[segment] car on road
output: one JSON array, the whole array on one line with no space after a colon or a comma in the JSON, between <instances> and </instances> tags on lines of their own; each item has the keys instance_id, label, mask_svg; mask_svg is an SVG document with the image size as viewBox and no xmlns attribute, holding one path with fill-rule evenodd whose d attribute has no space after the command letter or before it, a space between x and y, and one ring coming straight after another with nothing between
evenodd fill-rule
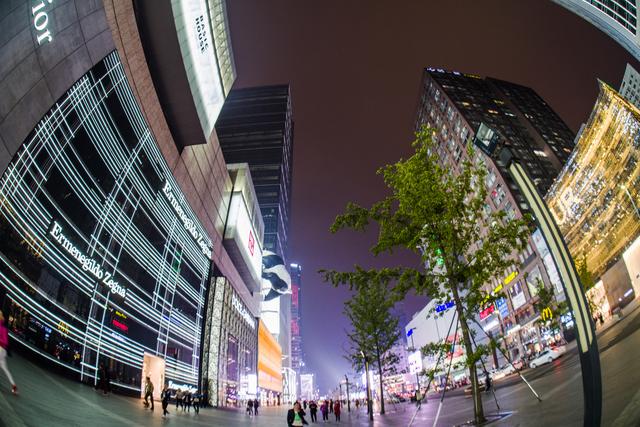
<instances>
[{"instance_id":1,"label":"car on road","mask_svg":"<svg viewBox=\"0 0 640 427\"><path fill-rule=\"evenodd\" d=\"M566 349L563 345L558 347L548 348L539 353L535 358L530 361L529 365L531 368L535 368L544 364L552 362L563 355Z\"/></svg>"}]
</instances>

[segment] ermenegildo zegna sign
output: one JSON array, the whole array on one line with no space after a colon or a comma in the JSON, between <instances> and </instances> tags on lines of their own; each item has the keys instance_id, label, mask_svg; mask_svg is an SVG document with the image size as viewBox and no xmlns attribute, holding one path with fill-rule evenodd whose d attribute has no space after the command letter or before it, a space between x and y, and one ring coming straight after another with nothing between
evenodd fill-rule
<instances>
[{"instance_id":1,"label":"ermenegildo zegna sign","mask_svg":"<svg viewBox=\"0 0 640 427\"><path fill-rule=\"evenodd\" d=\"M24 142L0 179L0 297L0 308L8 315L15 340L55 364L74 372L84 381L94 382L99 364L109 363L114 374L113 385L138 391L144 354L166 359L166 380L197 387L203 310L211 259L211 241L180 190L143 117L132 93L117 53L113 51L76 82L44 116ZM63 348L63 353L52 355L50 348ZM37 25L44 26L45 18L38 18Z\"/></svg>"}]
</instances>

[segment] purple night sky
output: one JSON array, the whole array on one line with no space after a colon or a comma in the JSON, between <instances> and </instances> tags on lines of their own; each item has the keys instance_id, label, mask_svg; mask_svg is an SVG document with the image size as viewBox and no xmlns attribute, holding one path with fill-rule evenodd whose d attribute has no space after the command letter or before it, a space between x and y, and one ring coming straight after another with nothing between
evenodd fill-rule
<instances>
[{"instance_id":1,"label":"purple night sky","mask_svg":"<svg viewBox=\"0 0 640 427\"><path fill-rule=\"evenodd\" d=\"M412 1L399 2L362 0L356 1L237 0L228 2L233 47L238 71L237 87L290 83L295 124L291 237L289 241L291 261L303 265L302 314L303 347L310 372L316 372L322 394L337 385L338 377L352 370L342 357L348 323L341 313L348 292L323 283L316 271L322 268L348 270L356 263L366 266L384 266L385 262L416 264L411 257L374 258L367 252L375 238L375 232L364 235L347 232L331 235L327 229L349 200L368 205L384 196L384 188L376 169L409 154L422 70L428 66L490 76L533 87L575 131L586 121L597 96L597 78L618 87L631 56L605 34L549 0L474 0L450 2ZM404 303L402 309L408 318L422 306L426 299L414 297Z\"/></svg>"}]
</instances>

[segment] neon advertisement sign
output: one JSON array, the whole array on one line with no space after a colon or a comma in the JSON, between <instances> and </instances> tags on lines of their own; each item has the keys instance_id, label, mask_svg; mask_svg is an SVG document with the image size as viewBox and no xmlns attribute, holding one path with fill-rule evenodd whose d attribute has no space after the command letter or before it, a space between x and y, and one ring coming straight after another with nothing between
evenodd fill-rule
<instances>
[{"instance_id":1,"label":"neon advertisement sign","mask_svg":"<svg viewBox=\"0 0 640 427\"><path fill-rule=\"evenodd\" d=\"M165 196L186 229L198 245L203 254L210 259L212 255L211 245L212 247L212 242L199 231L194 220L190 218L185 210L181 205L180 202L173 193L173 189L171 185L168 181L165 181L162 191Z\"/></svg>"},{"instance_id":2,"label":"neon advertisement sign","mask_svg":"<svg viewBox=\"0 0 640 427\"><path fill-rule=\"evenodd\" d=\"M126 297L126 289L113 279L112 274L104 270L101 265L92 258L86 255L71 242L63 232L63 227L54 220L49 233L61 247L81 265L83 270L88 272L103 284L109 288L111 292L122 297Z\"/></svg>"}]
</instances>

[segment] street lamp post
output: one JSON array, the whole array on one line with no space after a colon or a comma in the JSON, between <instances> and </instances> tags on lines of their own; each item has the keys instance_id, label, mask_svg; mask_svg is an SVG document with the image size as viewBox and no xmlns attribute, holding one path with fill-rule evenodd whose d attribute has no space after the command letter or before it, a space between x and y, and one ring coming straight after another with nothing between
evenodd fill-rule
<instances>
[{"instance_id":1,"label":"street lamp post","mask_svg":"<svg viewBox=\"0 0 640 427\"><path fill-rule=\"evenodd\" d=\"M366 386L367 408L369 415L370 421L373 421L373 416L372 403L370 387L369 376L369 363L368 358L361 349L361 354L364 360L365 364Z\"/></svg>"},{"instance_id":2,"label":"street lamp post","mask_svg":"<svg viewBox=\"0 0 640 427\"><path fill-rule=\"evenodd\" d=\"M350 412L350 403L349 388L349 384L348 377L345 373L346 386L347 402L348 412Z\"/></svg>"},{"instance_id":3,"label":"street lamp post","mask_svg":"<svg viewBox=\"0 0 640 427\"><path fill-rule=\"evenodd\" d=\"M515 195L517 203L530 209L554 260L560 276L569 307L573 313L576 325L579 356L581 366L583 386L584 415L583 426L588 427L597 427L601 425L602 405L602 389L600 361L595 330L587 300L572 258L561 232L544 200L538 191L534 182L510 150L504 146L502 136L482 122L475 133L474 144L495 161L499 168L510 177L516 191Z\"/></svg>"}]
</instances>

